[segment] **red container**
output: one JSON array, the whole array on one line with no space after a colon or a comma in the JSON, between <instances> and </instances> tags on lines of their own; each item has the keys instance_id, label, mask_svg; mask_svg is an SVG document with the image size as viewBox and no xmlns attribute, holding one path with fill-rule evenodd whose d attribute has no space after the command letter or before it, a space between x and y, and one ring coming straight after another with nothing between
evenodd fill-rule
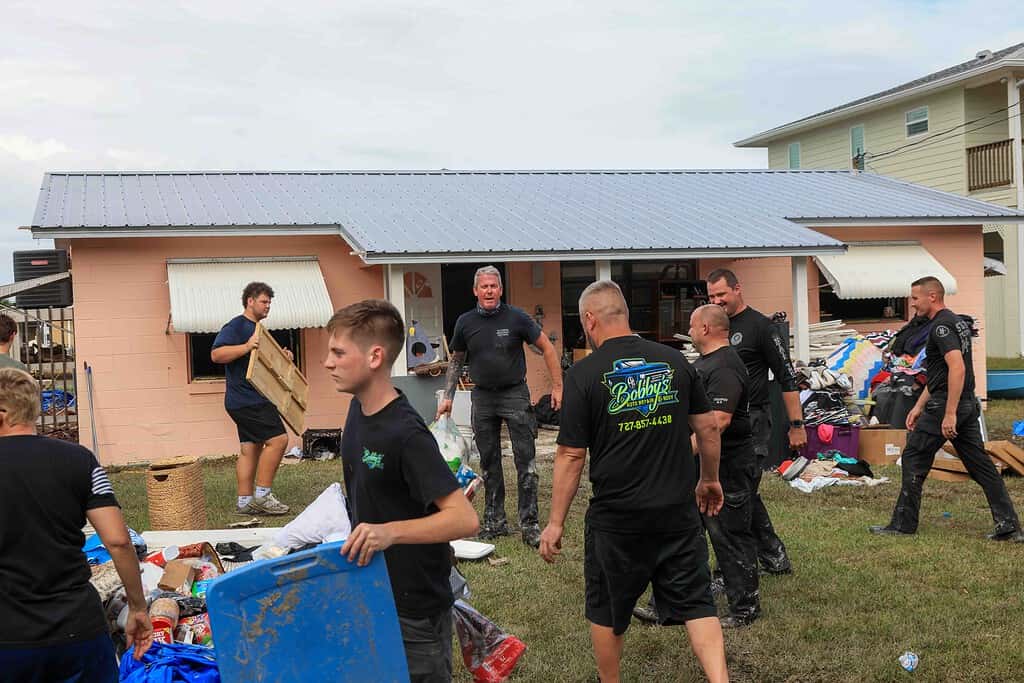
<instances>
[{"instance_id":1,"label":"red container","mask_svg":"<svg viewBox=\"0 0 1024 683\"><path fill-rule=\"evenodd\" d=\"M859 440L859 427L851 425L832 425L833 433L831 442L823 442L819 436L817 426L806 426L807 438L807 444L799 454L811 461L817 460L817 454L832 450L838 450L845 456L851 458L858 458Z\"/></svg>"}]
</instances>

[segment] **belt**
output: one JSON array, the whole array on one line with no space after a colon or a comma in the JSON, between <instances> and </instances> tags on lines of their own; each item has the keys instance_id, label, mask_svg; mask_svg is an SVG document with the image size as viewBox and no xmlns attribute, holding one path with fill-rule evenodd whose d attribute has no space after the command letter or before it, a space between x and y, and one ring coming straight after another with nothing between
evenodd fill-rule
<instances>
[{"instance_id":1,"label":"belt","mask_svg":"<svg viewBox=\"0 0 1024 683\"><path fill-rule=\"evenodd\" d=\"M488 386L476 385L475 384L474 389L478 389L491 392L496 392L503 391L519 387L524 385L526 381L518 381L518 382L511 384L493 387Z\"/></svg>"}]
</instances>

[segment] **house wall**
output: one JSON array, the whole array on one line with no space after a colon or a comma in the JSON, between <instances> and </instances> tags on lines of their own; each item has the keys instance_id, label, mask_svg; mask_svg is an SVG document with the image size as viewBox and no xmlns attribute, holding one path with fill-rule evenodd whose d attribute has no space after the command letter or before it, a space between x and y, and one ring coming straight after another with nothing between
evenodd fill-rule
<instances>
[{"instance_id":1,"label":"house wall","mask_svg":"<svg viewBox=\"0 0 1024 683\"><path fill-rule=\"evenodd\" d=\"M238 451L237 432L223 409L224 382L189 383L186 334L167 333L169 311L166 260L170 258L317 255L335 309L362 298L383 296L383 275L380 267L365 267L342 239L328 236L285 237L90 239L68 240L73 260L77 357L93 366L94 401L101 460L105 465L149 461L180 455L230 454ZM350 399L337 393L321 365L328 340L324 329L306 329L304 335L305 373L311 385L307 425L315 429L341 426ZM80 442L91 445L88 401L79 401Z\"/></svg>"},{"instance_id":2,"label":"house wall","mask_svg":"<svg viewBox=\"0 0 1024 683\"><path fill-rule=\"evenodd\" d=\"M919 242L957 279L958 293L947 297L947 305L957 313L967 313L979 321L980 336L973 340L973 360L979 395L986 395L985 371L987 320L985 313L985 285L982 266L983 242L981 226L949 227L917 227L895 226L872 228L813 228L843 242L858 241L914 240ZM732 269L740 279L746 303L768 315L776 311L785 311L792 321L792 299L791 258L771 258L769 259L705 260L699 265L702 278L715 268L724 267ZM808 268L808 296L811 322L819 322L820 316L817 293L817 271L811 258ZM866 323L855 326L861 332L881 330L898 326L898 321L880 321L875 324Z\"/></svg>"},{"instance_id":3,"label":"house wall","mask_svg":"<svg viewBox=\"0 0 1024 683\"><path fill-rule=\"evenodd\" d=\"M864 143L867 154L877 154L910 144L936 132L956 127L964 122L964 90L955 88L860 115L774 141L768 146L769 168L788 169L788 144L799 141L801 148L801 167L807 169L851 169L850 129L857 125L864 125ZM893 155L873 160L869 158L866 170L903 179L945 191L966 195L966 169L964 137L948 136L916 148L909 148ZM905 113L923 105L929 106L929 129L927 133L907 138L905 131Z\"/></svg>"},{"instance_id":4,"label":"house wall","mask_svg":"<svg viewBox=\"0 0 1024 683\"><path fill-rule=\"evenodd\" d=\"M964 144L969 147L1005 140L1010 137L1006 111L1007 103L1007 85L995 82L980 87L964 90L965 121L975 121L981 119L978 123L965 127Z\"/></svg>"},{"instance_id":5,"label":"house wall","mask_svg":"<svg viewBox=\"0 0 1024 683\"><path fill-rule=\"evenodd\" d=\"M557 336L553 343L560 360L563 349L561 309L561 271L559 262L545 262L540 264L543 269L543 287L535 287L533 280L533 263L506 263L506 297L509 303L522 309L529 315L534 316L538 305L542 307L544 313L542 328L544 334ZM527 380L533 401L550 392L550 376L542 357L527 348Z\"/></svg>"}]
</instances>

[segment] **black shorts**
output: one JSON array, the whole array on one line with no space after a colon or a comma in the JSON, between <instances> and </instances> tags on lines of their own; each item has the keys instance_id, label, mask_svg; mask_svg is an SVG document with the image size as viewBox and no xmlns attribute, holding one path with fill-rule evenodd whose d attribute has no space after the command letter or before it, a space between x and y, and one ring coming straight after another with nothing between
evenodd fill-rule
<instances>
[{"instance_id":1,"label":"black shorts","mask_svg":"<svg viewBox=\"0 0 1024 683\"><path fill-rule=\"evenodd\" d=\"M274 405L270 403L233 409L227 409L228 414L236 424L240 443L253 443L262 444L272 438L286 433L284 425Z\"/></svg>"},{"instance_id":2,"label":"black shorts","mask_svg":"<svg viewBox=\"0 0 1024 683\"><path fill-rule=\"evenodd\" d=\"M677 625L693 619L718 616L711 592L707 544L703 528L665 534L620 533L596 529L587 524L585 528L585 552L584 567L587 619L593 624L612 628L616 635L624 634L631 620L633 607L650 582L652 587L661 623L665 625Z\"/></svg>"}]
</instances>

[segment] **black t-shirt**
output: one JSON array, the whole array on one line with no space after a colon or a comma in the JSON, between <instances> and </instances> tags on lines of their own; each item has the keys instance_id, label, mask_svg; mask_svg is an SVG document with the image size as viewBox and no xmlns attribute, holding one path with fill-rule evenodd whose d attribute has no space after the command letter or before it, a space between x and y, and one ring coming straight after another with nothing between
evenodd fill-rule
<instances>
[{"instance_id":1,"label":"black t-shirt","mask_svg":"<svg viewBox=\"0 0 1024 683\"><path fill-rule=\"evenodd\" d=\"M926 343L926 357L927 389L931 395L947 393L949 369L944 357L947 352L960 349L965 365L965 379L961 397L970 397L974 395L975 381L972 357L971 328L968 323L948 309L943 309L932 318L932 328Z\"/></svg>"},{"instance_id":2,"label":"black t-shirt","mask_svg":"<svg viewBox=\"0 0 1024 683\"><path fill-rule=\"evenodd\" d=\"M696 360L694 366L703 382L713 410L731 414L732 418L729 425L721 435L723 460L730 450L751 443L751 426L748 403L748 375L747 370L735 349L725 346Z\"/></svg>"},{"instance_id":3,"label":"black t-shirt","mask_svg":"<svg viewBox=\"0 0 1024 683\"><path fill-rule=\"evenodd\" d=\"M595 528L629 532L671 532L695 528L701 524L695 501L695 477L688 416L712 410L696 372L678 350L631 335L606 340L598 350L572 366L565 379L558 445L590 449L590 479L594 490L586 518Z\"/></svg>"},{"instance_id":4,"label":"black t-shirt","mask_svg":"<svg viewBox=\"0 0 1024 683\"><path fill-rule=\"evenodd\" d=\"M68 643L97 637L108 629L98 594L89 582L92 574L82 549L85 539L83 533L87 510L118 505L108 478L91 452L79 445L41 436L0 436L0 648L27 648Z\"/></svg>"},{"instance_id":5,"label":"black t-shirt","mask_svg":"<svg viewBox=\"0 0 1024 683\"><path fill-rule=\"evenodd\" d=\"M795 372L790 361L788 341L784 339L777 326L768 318L756 310L748 306L730 319L730 343L736 349L747 368L749 376L749 402L751 406L761 406L769 401L768 384L768 374L769 368L784 392L796 391L798 387Z\"/></svg>"},{"instance_id":6,"label":"black t-shirt","mask_svg":"<svg viewBox=\"0 0 1024 683\"><path fill-rule=\"evenodd\" d=\"M341 446L344 473L353 527L361 523L377 524L425 517L438 511L434 501L458 490L459 486L426 425L403 394L376 413L369 416L363 414L360 402L353 397L343 433ZM451 607L453 599L450 583L450 546L446 543L395 545L384 551L397 611L400 615L410 617L432 617Z\"/></svg>"},{"instance_id":7,"label":"black t-shirt","mask_svg":"<svg viewBox=\"0 0 1024 683\"><path fill-rule=\"evenodd\" d=\"M225 365L226 388L225 393L225 408L234 409L270 403L265 397L260 394L246 378L251 351ZM224 346L232 346L244 344L250 339L255 331L256 323L240 314L225 324L214 339L212 349Z\"/></svg>"},{"instance_id":8,"label":"black t-shirt","mask_svg":"<svg viewBox=\"0 0 1024 683\"><path fill-rule=\"evenodd\" d=\"M475 309L464 313L457 319L450 348L454 352L466 352L470 375L475 385L485 389L502 388L523 382L526 374L526 364L523 343L532 344L540 337L541 330L534 320L519 308L501 302L499 310L495 314L487 316L482 315Z\"/></svg>"}]
</instances>

